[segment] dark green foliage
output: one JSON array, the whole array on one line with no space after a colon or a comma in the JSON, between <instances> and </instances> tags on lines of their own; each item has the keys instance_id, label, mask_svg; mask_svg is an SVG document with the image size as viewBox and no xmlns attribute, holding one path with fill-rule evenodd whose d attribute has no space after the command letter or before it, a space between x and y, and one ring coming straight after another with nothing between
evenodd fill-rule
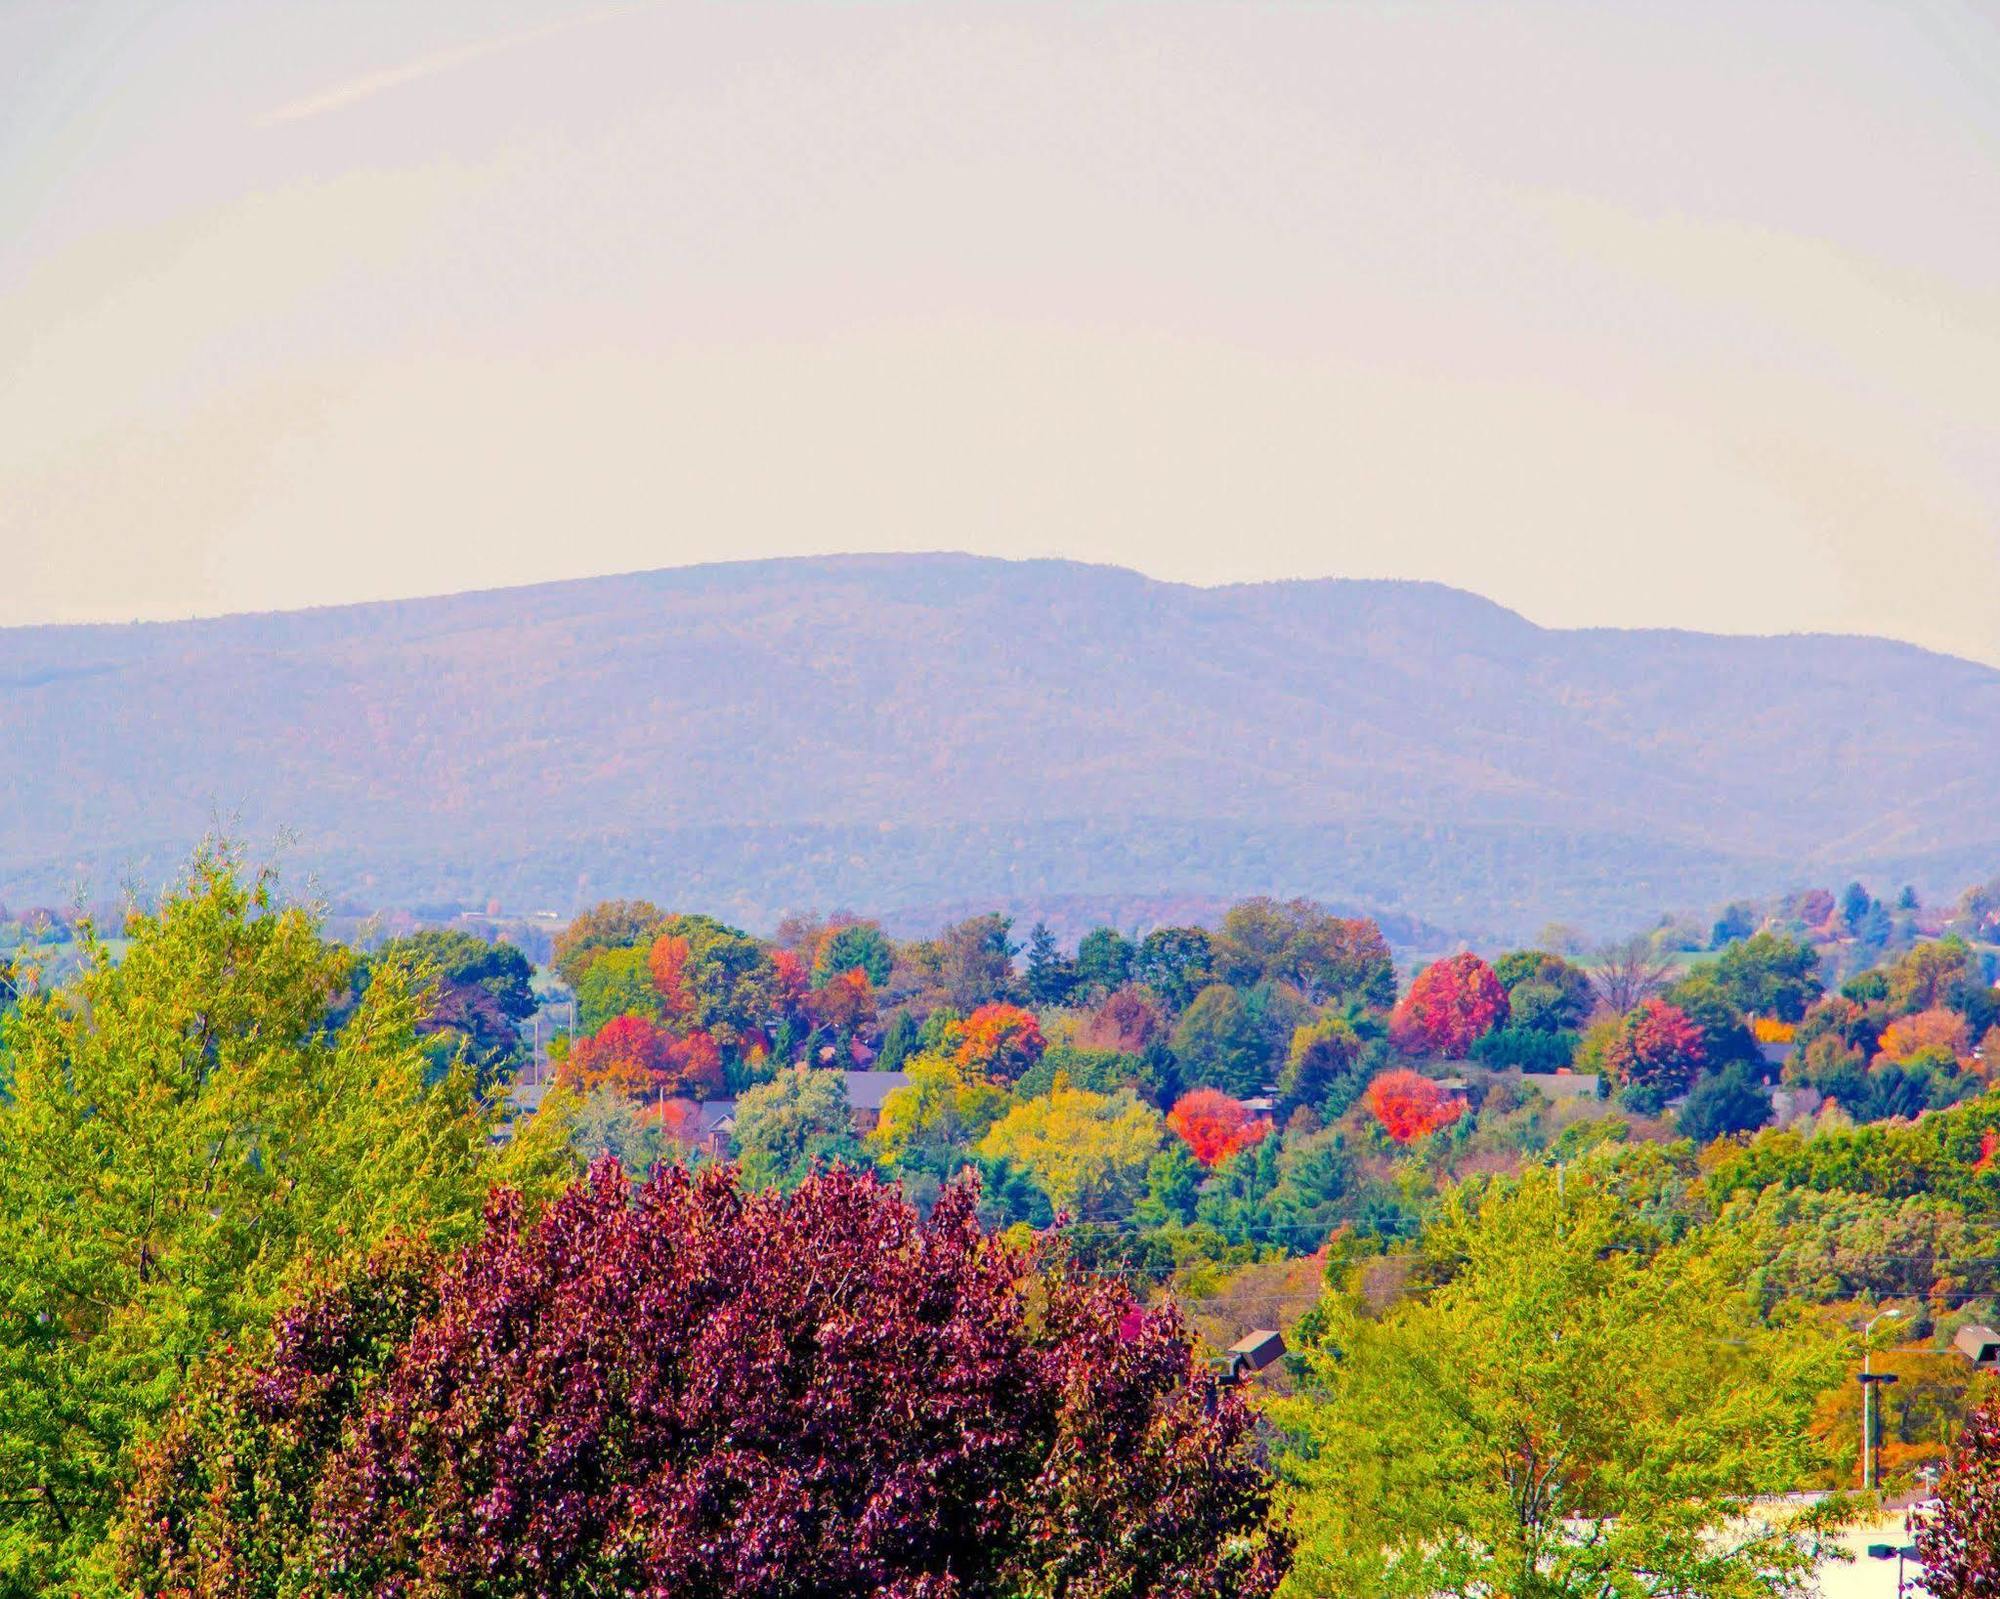
<instances>
[{"instance_id":1,"label":"dark green foliage","mask_svg":"<svg viewBox=\"0 0 2000 1599\"><path fill-rule=\"evenodd\" d=\"M1194 1219L1199 1190L1206 1173L1182 1140L1174 1137L1149 1163L1146 1176L1146 1192L1135 1208L1135 1219L1144 1225L1152 1227L1187 1224Z\"/></svg>"},{"instance_id":2,"label":"dark green foliage","mask_svg":"<svg viewBox=\"0 0 2000 1599\"><path fill-rule=\"evenodd\" d=\"M1588 1018L1595 1004L1595 995L1587 972L1561 956L1542 950L1530 949L1506 953L1494 965L1495 974L1509 993L1510 1026L1546 1032L1576 1031Z\"/></svg>"},{"instance_id":3,"label":"dark green foliage","mask_svg":"<svg viewBox=\"0 0 2000 1599\"><path fill-rule=\"evenodd\" d=\"M1279 1095L1291 1105L1308 1105L1329 1119L1343 1114L1361 1093L1368 1075L1362 1066L1363 1042L1355 1027L1343 1018L1326 1016L1295 1029L1278 1082Z\"/></svg>"},{"instance_id":4,"label":"dark green foliage","mask_svg":"<svg viewBox=\"0 0 2000 1599\"><path fill-rule=\"evenodd\" d=\"M1212 979L1213 955L1209 935L1199 927L1165 927L1146 934L1131 961L1131 977L1149 989L1172 1011L1183 1010Z\"/></svg>"},{"instance_id":5,"label":"dark green foliage","mask_svg":"<svg viewBox=\"0 0 2000 1599\"><path fill-rule=\"evenodd\" d=\"M1113 1093L1127 1087L1152 1104L1170 1103L1174 1083L1162 1075L1160 1062L1145 1056L1060 1045L1049 1049L1012 1085L1015 1098L1025 1100L1049 1093L1059 1075L1065 1077L1071 1086L1099 1093Z\"/></svg>"},{"instance_id":6,"label":"dark green foliage","mask_svg":"<svg viewBox=\"0 0 2000 1599\"><path fill-rule=\"evenodd\" d=\"M1740 1014L1775 1016L1787 1022L1797 1022L1824 990L1818 975L1820 956L1812 945L1767 931L1727 945L1711 968L1716 986L1726 1002Z\"/></svg>"},{"instance_id":7,"label":"dark green foliage","mask_svg":"<svg viewBox=\"0 0 2000 1599\"><path fill-rule=\"evenodd\" d=\"M1842 920L1850 930L1857 929L1876 903L1865 887L1858 880L1848 883L1840 898L1840 912Z\"/></svg>"},{"instance_id":8,"label":"dark green foliage","mask_svg":"<svg viewBox=\"0 0 2000 1599\"><path fill-rule=\"evenodd\" d=\"M1023 983L1029 1003L1040 1006L1060 1006L1067 1003L1078 982L1077 965L1059 951L1053 934L1046 924L1038 922L1031 931L1027 947L1027 962Z\"/></svg>"},{"instance_id":9,"label":"dark green foliage","mask_svg":"<svg viewBox=\"0 0 2000 1599\"><path fill-rule=\"evenodd\" d=\"M1080 941L1075 961L1077 987L1087 999L1098 999L1123 986L1131 977L1135 946L1112 927L1097 927L1086 933Z\"/></svg>"},{"instance_id":10,"label":"dark green foliage","mask_svg":"<svg viewBox=\"0 0 2000 1599\"><path fill-rule=\"evenodd\" d=\"M905 1062L920 1046L920 1031L914 1018L907 1010L896 1012L885 1029L881 1049L874 1063L874 1069L882 1071L897 1071L903 1069Z\"/></svg>"},{"instance_id":11,"label":"dark green foliage","mask_svg":"<svg viewBox=\"0 0 2000 1599\"><path fill-rule=\"evenodd\" d=\"M1231 1243L1265 1243L1273 1241L1268 1201L1280 1182L1280 1139L1267 1137L1223 1161L1212 1174L1197 1203L1197 1219L1214 1227Z\"/></svg>"},{"instance_id":12,"label":"dark green foliage","mask_svg":"<svg viewBox=\"0 0 2000 1599\"><path fill-rule=\"evenodd\" d=\"M1514 1069L1537 1073L1558 1071L1573 1065L1579 1041L1578 1034L1570 1031L1547 1031L1532 1027L1510 1024L1487 1033L1473 1043L1470 1059L1493 1070Z\"/></svg>"},{"instance_id":13,"label":"dark green foliage","mask_svg":"<svg viewBox=\"0 0 2000 1599\"><path fill-rule=\"evenodd\" d=\"M1346 1146L1346 1135L1334 1128L1301 1135L1287 1135L1280 1148L1277 1162L1278 1180L1267 1201L1270 1237L1262 1241L1275 1244L1292 1253L1304 1253L1317 1247L1350 1210L1355 1180L1355 1163Z\"/></svg>"},{"instance_id":14,"label":"dark green foliage","mask_svg":"<svg viewBox=\"0 0 2000 1599\"><path fill-rule=\"evenodd\" d=\"M1840 994L1858 1004L1878 1003L1887 999L1889 986L1887 973L1879 968L1871 968L1854 976L1842 984Z\"/></svg>"},{"instance_id":15,"label":"dark green foliage","mask_svg":"<svg viewBox=\"0 0 2000 1599\"><path fill-rule=\"evenodd\" d=\"M1689 1093L1676 1118L1677 1131L1699 1143L1757 1129L1770 1119L1771 1101L1769 1091L1753 1079L1742 1063L1733 1063L1720 1072L1703 1076Z\"/></svg>"},{"instance_id":16,"label":"dark green foliage","mask_svg":"<svg viewBox=\"0 0 2000 1599\"><path fill-rule=\"evenodd\" d=\"M1215 1088L1238 1099L1254 1095L1264 1083L1269 1063L1267 1039L1257 1019L1235 989L1220 983L1204 988L1187 1007L1173 1033L1173 1048L1185 1084Z\"/></svg>"},{"instance_id":17,"label":"dark green foliage","mask_svg":"<svg viewBox=\"0 0 2000 1599\"><path fill-rule=\"evenodd\" d=\"M1843 1130L1823 1130L1809 1136L1790 1130L1761 1132L1742 1149L1727 1152L1706 1178L1709 1191L1719 1198L1743 1191L1792 1187L1900 1198L1929 1194L1978 1218L2000 1218L2000 1169L1982 1162L1986 1130L2000 1125L2000 1094L1992 1094L1929 1115L1911 1125L1882 1123Z\"/></svg>"},{"instance_id":18,"label":"dark green foliage","mask_svg":"<svg viewBox=\"0 0 2000 1599\"><path fill-rule=\"evenodd\" d=\"M830 936L822 947L812 973L814 987L823 987L831 977L859 968L865 972L872 986L879 988L888 984L893 964L893 949L886 935L874 923L858 922L841 927Z\"/></svg>"},{"instance_id":19,"label":"dark green foliage","mask_svg":"<svg viewBox=\"0 0 2000 1599\"><path fill-rule=\"evenodd\" d=\"M1733 941L1749 937L1755 928L1754 908L1740 901L1729 905L1715 923L1711 935L1710 947L1718 950Z\"/></svg>"},{"instance_id":20,"label":"dark green foliage","mask_svg":"<svg viewBox=\"0 0 2000 1599\"><path fill-rule=\"evenodd\" d=\"M781 1071L771 1082L748 1089L738 1099L736 1109L736 1139L746 1180L756 1187L795 1188L814 1172L837 1162L860 1169L869 1163L856 1134L841 1072L800 1067Z\"/></svg>"},{"instance_id":21,"label":"dark green foliage","mask_svg":"<svg viewBox=\"0 0 2000 1599\"><path fill-rule=\"evenodd\" d=\"M419 1029L442 1050L441 1067L462 1044L482 1090L524 1055L517 1024L535 1013L536 1001L531 988L532 967L523 952L509 943L485 940L462 931L426 931L387 942L369 958L363 980L381 963L402 962L420 975L435 974L436 990L428 1016Z\"/></svg>"}]
</instances>

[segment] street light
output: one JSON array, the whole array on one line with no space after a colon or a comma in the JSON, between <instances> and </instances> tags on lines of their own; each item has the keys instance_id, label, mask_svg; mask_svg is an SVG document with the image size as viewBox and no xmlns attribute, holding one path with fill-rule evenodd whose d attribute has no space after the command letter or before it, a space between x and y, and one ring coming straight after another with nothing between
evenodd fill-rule
<instances>
[{"instance_id":1,"label":"street light","mask_svg":"<svg viewBox=\"0 0 2000 1599\"><path fill-rule=\"evenodd\" d=\"M1863 1416L1862 1455L1864 1491L1872 1491L1876 1485L1875 1410L1874 1391L1877 1384L1892 1383L1898 1380L1895 1374L1876 1374L1872 1372L1870 1335L1878 1322L1900 1318L1904 1314L1900 1308L1892 1307L1880 1311L1866 1323L1862 1331L1864 1356L1863 1370L1858 1379L1863 1387Z\"/></svg>"},{"instance_id":2,"label":"street light","mask_svg":"<svg viewBox=\"0 0 2000 1599\"><path fill-rule=\"evenodd\" d=\"M1897 1562L1897 1599L1904 1599L1905 1587L1905 1561L1917 1559L1919 1551L1914 1545L1891 1545L1878 1543L1867 1546L1867 1553L1871 1558L1885 1560L1894 1557Z\"/></svg>"}]
</instances>

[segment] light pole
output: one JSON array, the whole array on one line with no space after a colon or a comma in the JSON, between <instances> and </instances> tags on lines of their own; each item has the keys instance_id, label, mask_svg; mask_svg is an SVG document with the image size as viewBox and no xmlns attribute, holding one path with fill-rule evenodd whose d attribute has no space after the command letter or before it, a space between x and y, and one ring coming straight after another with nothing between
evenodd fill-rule
<instances>
[{"instance_id":1,"label":"light pole","mask_svg":"<svg viewBox=\"0 0 2000 1599\"><path fill-rule=\"evenodd\" d=\"M1915 1560L1919 1552L1914 1545L1903 1545L1872 1544L1867 1547L1867 1554L1872 1558L1886 1560L1893 1556L1897 1562L1897 1599L1904 1599L1905 1589L1905 1560Z\"/></svg>"},{"instance_id":2,"label":"light pole","mask_svg":"<svg viewBox=\"0 0 2000 1599\"><path fill-rule=\"evenodd\" d=\"M1871 1491L1876 1487L1875 1412L1874 1392L1877 1385L1896 1382L1895 1374L1876 1374L1872 1372L1870 1334L1879 1321L1898 1319L1904 1314L1900 1308L1892 1307L1879 1312L1866 1323L1862 1331L1864 1359L1863 1370L1858 1379L1863 1388L1862 1458L1864 1491Z\"/></svg>"}]
</instances>

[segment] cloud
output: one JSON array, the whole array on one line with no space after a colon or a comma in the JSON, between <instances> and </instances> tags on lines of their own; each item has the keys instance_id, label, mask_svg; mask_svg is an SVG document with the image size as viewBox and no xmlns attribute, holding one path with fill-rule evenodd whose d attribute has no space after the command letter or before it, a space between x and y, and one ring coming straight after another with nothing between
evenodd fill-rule
<instances>
[{"instance_id":1,"label":"cloud","mask_svg":"<svg viewBox=\"0 0 2000 1599\"><path fill-rule=\"evenodd\" d=\"M319 92L285 104L259 118L257 126L268 127L300 121L346 108L378 94L449 72L482 59L588 25L647 9L646 5L632 4L609 7L422 57L340 83Z\"/></svg>"}]
</instances>

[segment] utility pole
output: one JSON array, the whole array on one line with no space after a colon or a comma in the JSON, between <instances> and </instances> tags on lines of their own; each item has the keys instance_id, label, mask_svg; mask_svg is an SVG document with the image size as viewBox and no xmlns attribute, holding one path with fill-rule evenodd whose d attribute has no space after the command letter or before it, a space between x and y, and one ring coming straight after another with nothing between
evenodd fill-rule
<instances>
[{"instance_id":1,"label":"utility pole","mask_svg":"<svg viewBox=\"0 0 2000 1599\"><path fill-rule=\"evenodd\" d=\"M1877 1374L1872 1372L1870 1336L1875 1325L1884 1319L1899 1319L1904 1312L1893 1307L1879 1312L1866 1323L1862 1332L1863 1346L1863 1370L1858 1379L1863 1388L1862 1455L1863 1491L1872 1491L1877 1485L1876 1405L1875 1390L1878 1385L1898 1381L1897 1375L1889 1373Z\"/></svg>"}]
</instances>

